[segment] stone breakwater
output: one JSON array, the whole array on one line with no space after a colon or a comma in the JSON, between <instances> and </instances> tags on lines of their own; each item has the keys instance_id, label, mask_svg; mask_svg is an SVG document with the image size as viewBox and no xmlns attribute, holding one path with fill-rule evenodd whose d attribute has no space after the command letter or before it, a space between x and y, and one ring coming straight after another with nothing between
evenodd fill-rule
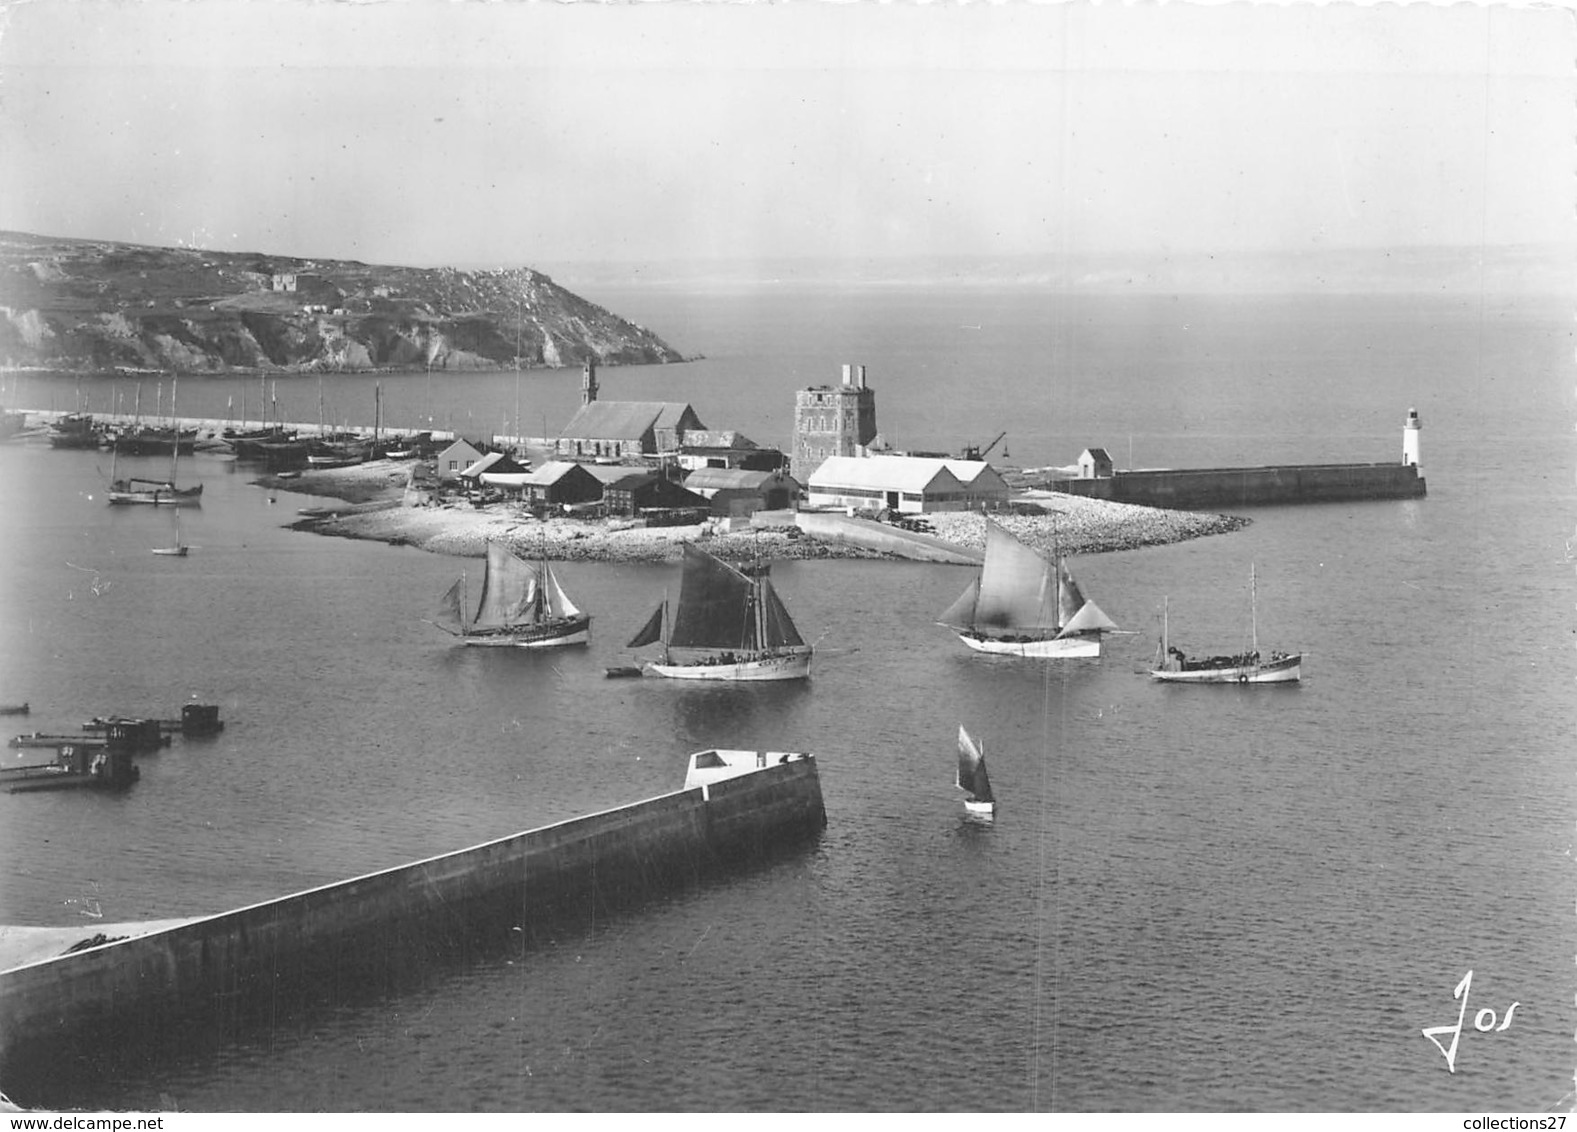
<instances>
[{"instance_id":1,"label":"stone breakwater","mask_svg":"<svg viewBox=\"0 0 1577 1132\"><path fill-rule=\"evenodd\" d=\"M293 527L325 535L381 541L454 556L482 557L489 541L501 541L528 557L541 555L556 561L673 562L681 559L683 541L699 542L721 557L738 559L891 558L889 554L851 545L812 539L796 529L776 528L724 533L714 523L646 529L621 520L536 519L522 505L505 503L478 508L464 501L408 506L401 502L409 465L382 461L344 469L312 470L288 481L266 477L259 482L272 488L351 501L342 507L330 505L307 509ZM1047 554L1084 555L1173 543L1239 529L1250 521L1234 516L1175 511L1048 493L1013 512L992 517L1017 537ZM937 538L959 546L984 549L987 518L976 513L937 513L923 516Z\"/></svg>"}]
</instances>

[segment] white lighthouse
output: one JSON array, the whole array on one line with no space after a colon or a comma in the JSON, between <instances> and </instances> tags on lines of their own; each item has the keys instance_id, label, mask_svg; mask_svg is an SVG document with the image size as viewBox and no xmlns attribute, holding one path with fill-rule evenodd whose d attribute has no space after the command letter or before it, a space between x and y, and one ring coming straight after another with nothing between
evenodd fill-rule
<instances>
[{"instance_id":1,"label":"white lighthouse","mask_svg":"<svg viewBox=\"0 0 1577 1132\"><path fill-rule=\"evenodd\" d=\"M1403 432L1403 444L1402 465L1419 466L1419 436L1421 428L1421 422L1415 408L1410 408Z\"/></svg>"}]
</instances>

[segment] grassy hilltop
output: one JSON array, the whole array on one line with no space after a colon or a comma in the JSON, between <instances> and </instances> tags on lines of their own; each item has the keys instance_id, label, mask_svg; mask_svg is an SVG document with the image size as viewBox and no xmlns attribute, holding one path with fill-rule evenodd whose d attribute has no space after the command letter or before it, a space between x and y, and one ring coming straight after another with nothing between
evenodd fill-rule
<instances>
[{"instance_id":1,"label":"grassy hilltop","mask_svg":"<svg viewBox=\"0 0 1577 1132\"><path fill-rule=\"evenodd\" d=\"M177 369L182 373L355 371L392 368L501 369L525 367L577 366L589 358L605 364L650 364L685 360L656 335L558 286L546 275L526 268L479 271L428 269L50 237L0 231L0 364L72 373Z\"/></svg>"}]
</instances>

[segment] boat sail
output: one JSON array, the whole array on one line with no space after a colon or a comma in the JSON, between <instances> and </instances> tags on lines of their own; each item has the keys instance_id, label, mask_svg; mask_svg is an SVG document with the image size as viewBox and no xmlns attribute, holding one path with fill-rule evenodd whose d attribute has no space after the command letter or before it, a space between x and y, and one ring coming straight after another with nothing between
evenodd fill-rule
<instances>
[{"instance_id":1,"label":"boat sail","mask_svg":"<svg viewBox=\"0 0 1577 1132\"><path fill-rule=\"evenodd\" d=\"M980 575L940 617L938 622L953 629L965 644L979 652L1026 657L1099 657L1103 632L1117 630L1116 624L1093 602L1085 598L1060 555L1047 559L996 523L988 521L985 561Z\"/></svg>"},{"instance_id":2,"label":"boat sail","mask_svg":"<svg viewBox=\"0 0 1577 1132\"><path fill-rule=\"evenodd\" d=\"M536 648L588 643L590 619L568 597L545 559L535 563L524 560L500 543L488 542L482 592L473 613L469 608L463 573L441 600L446 623L435 623L467 645Z\"/></svg>"},{"instance_id":3,"label":"boat sail","mask_svg":"<svg viewBox=\"0 0 1577 1132\"><path fill-rule=\"evenodd\" d=\"M190 547L182 541L179 518L180 513L178 510L171 513L175 516L175 539L173 545L165 547L156 547L152 549L153 555L179 557L186 557Z\"/></svg>"},{"instance_id":4,"label":"boat sail","mask_svg":"<svg viewBox=\"0 0 1577 1132\"><path fill-rule=\"evenodd\" d=\"M1287 683L1301 681L1301 653L1272 652L1268 660L1262 659L1257 642L1257 572L1251 564L1251 633L1249 651L1240 654L1190 658L1181 650L1171 645L1169 638L1169 602L1163 606L1162 632L1155 665L1149 674L1156 679L1169 682L1202 684L1209 683Z\"/></svg>"},{"instance_id":5,"label":"boat sail","mask_svg":"<svg viewBox=\"0 0 1577 1132\"><path fill-rule=\"evenodd\" d=\"M176 432L177 442L173 444L170 476L167 481L136 477L116 479L112 468L112 479L106 496L110 505L145 504L175 506L200 505L203 487L200 483L184 489L177 487L177 472L181 447L179 440L179 418L175 416L175 382L172 382L171 420ZM118 444L114 454L118 458Z\"/></svg>"},{"instance_id":6,"label":"boat sail","mask_svg":"<svg viewBox=\"0 0 1577 1132\"><path fill-rule=\"evenodd\" d=\"M660 642L664 645L663 659L648 666L659 676L681 679L724 681L776 681L808 677L813 647L805 643L763 569L748 574L687 542L683 544L683 573L678 604L670 618L666 598L628 645L633 649Z\"/></svg>"},{"instance_id":7,"label":"boat sail","mask_svg":"<svg viewBox=\"0 0 1577 1132\"><path fill-rule=\"evenodd\" d=\"M958 759L956 781L957 787L966 792L965 807L968 812L989 815L994 814L995 800L987 773L983 752L968 734L964 727L960 725L958 735Z\"/></svg>"}]
</instances>

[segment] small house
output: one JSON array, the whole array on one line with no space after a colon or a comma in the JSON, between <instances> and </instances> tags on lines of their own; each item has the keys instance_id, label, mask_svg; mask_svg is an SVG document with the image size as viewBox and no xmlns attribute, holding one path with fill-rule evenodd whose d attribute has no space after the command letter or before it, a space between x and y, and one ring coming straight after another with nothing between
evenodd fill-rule
<instances>
[{"instance_id":1,"label":"small house","mask_svg":"<svg viewBox=\"0 0 1577 1132\"><path fill-rule=\"evenodd\" d=\"M1078 478L1083 479L1110 478L1114 473L1112 460L1105 448L1091 448L1085 450L1078 459Z\"/></svg>"},{"instance_id":2,"label":"small house","mask_svg":"<svg viewBox=\"0 0 1577 1132\"><path fill-rule=\"evenodd\" d=\"M692 471L684 481L685 488L707 499L713 516L726 517L748 516L759 510L788 510L796 507L801 491L800 484L784 471L757 471L735 468L709 468Z\"/></svg>"},{"instance_id":3,"label":"small house","mask_svg":"<svg viewBox=\"0 0 1577 1132\"><path fill-rule=\"evenodd\" d=\"M482 453L474 446L463 439L457 439L438 453L436 470L440 482L453 484L459 481L461 472L470 467L482 458Z\"/></svg>"},{"instance_id":4,"label":"small house","mask_svg":"<svg viewBox=\"0 0 1577 1132\"><path fill-rule=\"evenodd\" d=\"M531 504L557 508L577 506L600 501L603 495L603 483L589 472L584 465L566 461L549 461L527 475L522 487L524 499Z\"/></svg>"},{"instance_id":5,"label":"small house","mask_svg":"<svg viewBox=\"0 0 1577 1132\"><path fill-rule=\"evenodd\" d=\"M459 473L459 479L468 487L475 488L484 486L505 489L515 494L519 493L522 483L529 473L529 468L518 463L507 453L494 451L485 455Z\"/></svg>"},{"instance_id":6,"label":"small house","mask_svg":"<svg viewBox=\"0 0 1577 1132\"><path fill-rule=\"evenodd\" d=\"M677 464L690 471L706 468L740 469L771 472L787 466L788 458L778 449L761 447L737 430L703 430L686 431L679 449Z\"/></svg>"},{"instance_id":7,"label":"small house","mask_svg":"<svg viewBox=\"0 0 1577 1132\"><path fill-rule=\"evenodd\" d=\"M635 518L645 512L685 510L698 512L703 515L710 513L710 505L707 499L655 471L625 469L625 475L604 485L603 498L607 514Z\"/></svg>"}]
</instances>

